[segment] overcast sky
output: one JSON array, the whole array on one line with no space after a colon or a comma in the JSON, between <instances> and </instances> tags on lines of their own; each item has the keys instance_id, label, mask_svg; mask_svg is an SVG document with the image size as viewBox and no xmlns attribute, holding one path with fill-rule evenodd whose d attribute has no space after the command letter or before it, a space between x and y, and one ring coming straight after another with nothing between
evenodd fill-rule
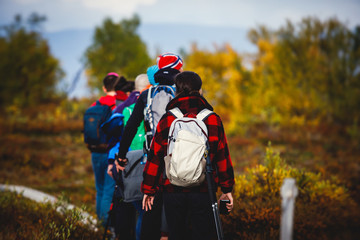
<instances>
[{"instance_id":1,"label":"overcast sky","mask_svg":"<svg viewBox=\"0 0 360 240\"><path fill-rule=\"evenodd\" d=\"M79 60L91 38L90 32L97 26L101 26L104 19L109 16L115 23L125 18L132 17L134 13L139 14L142 24L174 23L174 28L182 26L182 30L171 39L160 38L162 42L161 46L166 48L166 51L178 47L180 42L182 47L186 47L183 42L190 39L198 42L215 42L224 37L226 41L233 43L235 47L239 45L243 48L250 44L244 44L245 35L247 31L260 25L264 25L275 30L284 25L287 19L294 23L299 22L303 17L315 16L322 20L326 20L334 16L351 28L360 24L360 0L184 0L180 1L168 0L0 0L0 26L11 24L16 14L20 14L26 19L34 12L47 17L47 21L43 24L43 31L51 35L64 30L89 30L88 41L76 41L76 34L72 35L70 39L56 38L50 38L50 45L55 56L60 59L61 66L66 72L65 82L71 83L78 70L82 65ZM86 96L89 92L84 73L71 96ZM196 25L202 27L201 29L215 29L213 35L209 34L199 36L198 32L187 32L188 36L183 36L186 28L190 28L187 24ZM144 33L143 40L151 42L158 41L160 32L156 31L153 35ZM226 27L232 30L220 31L219 27ZM149 45L149 50L155 50L153 44ZM239 27L239 31L233 29ZM75 33L80 31L70 31ZM158 42L154 46L159 46ZM204 28L211 27L217 28Z\"/></svg>"},{"instance_id":2,"label":"overcast sky","mask_svg":"<svg viewBox=\"0 0 360 240\"><path fill-rule=\"evenodd\" d=\"M184 23L201 25L237 27L244 28L254 27L259 24L264 24L269 27L276 28L284 24L285 19L289 19L293 22L297 22L302 18L306 16L316 16L323 20L335 16L350 27L360 24L360 0L238 0L184 0L180 1L168 0L0 0L0 25L4 25L13 21L15 14L20 14L25 17L28 17L32 11L47 16L47 21L44 26L46 31L56 31L70 29L89 29L101 25L102 21L105 17L110 17L115 21L130 17L135 13L139 14L140 18L143 23Z\"/></svg>"}]
</instances>

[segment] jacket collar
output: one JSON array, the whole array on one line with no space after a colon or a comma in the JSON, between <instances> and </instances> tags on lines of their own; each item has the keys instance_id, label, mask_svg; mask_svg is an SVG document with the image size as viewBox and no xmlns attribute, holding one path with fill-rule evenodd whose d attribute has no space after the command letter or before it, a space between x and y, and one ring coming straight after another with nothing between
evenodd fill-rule
<instances>
[{"instance_id":1,"label":"jacket collar","mask_svg":"<svg viewBox=\"0 0 360 240\"><path fill-rule=\"evenodd\" d=\"M213 111L213 107L209 104L205 98L200 95L201 94L195 93L197 94L193 94L185 96L178 96L171 100L168 104L166 108L166 111L173 109L173 108L178 107L184 114L188 113L192 113L196 114L205 108L209 109L209 110Z\"/></svg>"},{"instance_id":2,"label":"jacket collar","mask_svg":"<svg viewBox=\"0 0 360 240\"><path fill-rule=\"evenodd\" d=\"M99 100L100 104L105 105L112 106L114 105L115 107L115 96L106 95L106 96L99 97L101 98Z\"/></svg>"}]
</instances>

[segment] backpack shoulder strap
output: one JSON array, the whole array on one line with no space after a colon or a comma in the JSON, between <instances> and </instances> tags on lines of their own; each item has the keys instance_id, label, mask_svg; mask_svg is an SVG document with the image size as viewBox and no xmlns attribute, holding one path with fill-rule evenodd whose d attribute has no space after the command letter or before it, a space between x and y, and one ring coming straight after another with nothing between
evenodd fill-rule
<instances>
[{"instance_id":1,"label":"backpack shoulder strap","mask_svg":"<svg viewBox=\"0 0 360 240\"><path fill-rule=\"evenodd\" d=\"M135 104L134 102L133 104L132 104L124 109L125 110L126 108L129 112L129 115L131 115L133 111Z\"/></svg>"},{"instance_id":2,"label":"backpack shoulder strap","mask_svg":"<svg viewBox=\"0 0 360 240\"><path fill-rule=\"evenodd\" d=\"M143 160L143 155L142 157L135 161L128 171L126 173L124 172L125 174L124 176L126 179L135 168L137 165L138 164Z\"/></svg>"},{"instance_id":3,"label":"backpack shoulder strap","mask_svg":"<svg viewBox=\"0 0 360 240\"><path fill-rule=\"evenodd\" d=\"M204 121L209 115L213 113L214 112L208 109L205 108L197 114L196 118L202 121Z\"/></svg>"},{"instance_id":4,"label":"backpack shoulder strap","mask_svg":"<svg viewBox=\"0 0 360 240\"><path fill-rule=\"evenodd\" d=\"M101 104L100 100L97 100L95 106L107 106L111 109L115 106L117 105L115 104L110 105L102 104Z\"/></svg>"},{"instance_id":5,"label":"backpack shoulder strap","mask_svg":"<svg viewBox=\"0 0 360 240\"><path fill-rule=\"evenodd\" d=\"M176 93L175 87L171 85L157 85L154 90L153 93L154 95L157 92L164 91L172 95L173 96L175 96L175 91Z\"/></svg>"},{"instance_id":6,"label":"backpack shoulder strap","mask_svg":"<svg viewBox=\"0 0 360 240\"><path fill-rule=\"evenodd\" d=\"M184 116L180 110L180 109L176 107L177 108L174 108L170 110L169 110L171 114L173 114L176 118L180 118Z\"/></svg>"},{"instance_id":7,"label":"backpack shoulder strap","mask_svg":"<svg viewBox=\"0 0 360 240\"><path fill-rule=\"evenodd\" d=\"M150 101L152 97L152 92L153 86L149 86L151 87L148 89L147 101L147 105L151 104L150 103Z\"/></svg>"},{"instance_id":8,"label":"backpack shoulder strap","mask_svg":"<svg viewBox=\"0 0 360 240\"><path fill-rule=\"evenodd\" d=\"M175 91L176 91L174 87L169 85L164 85L168 88L166 89L169 89L172 95L175 96Z\"/></svg>"}]
</instances>

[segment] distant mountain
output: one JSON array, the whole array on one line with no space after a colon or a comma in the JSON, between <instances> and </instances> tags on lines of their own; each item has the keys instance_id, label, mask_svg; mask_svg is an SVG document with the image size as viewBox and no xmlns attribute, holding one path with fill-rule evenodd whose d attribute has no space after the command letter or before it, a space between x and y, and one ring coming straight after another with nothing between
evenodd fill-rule
<instances>
[{"instance_id":1,"label":"distant mountain","mask_svg":"<svg viewBox=\"0 0 360 240\"><path fill-rule=\"evenodd\" d=\"M157 53L168 52L173 52L178 53L182 49L188 52L192 43L196 43L200 49L214 50L214 44L221 46L225 43L229 43L235 50L241 53L246 52L255 52L255 48L246 37L247 33L246 29L227 27L219 27L173 24L142 24L139 28L139 34L147 46L150 55L155 58ZM81 59L87 47L91 44L94 29L67 30L49 33L45 33L44 37L49 40L50 47L54 56L60 59L62 67L66 73L65 84L61 87L65 89L69 88L77 73L82 68ZM89 92L84 74L82 74L79 81L76 85L74 91L70 93L70 97L78 97L87 96Z\"/></svg>"},{"instance_id":2,"label":"distant mountain","mask_svg":"<svg viewBox=\"0 0 360 240\"><path fill-rule=\"evenodd\" d=\"M256 50L246 38L247 33L246 29L227 27L213 27L209 26L187 25L163 24L145 24L139 27L139 33L142 38L147 44L150 54L154 54L156 50L160 50L160 52L168 51L173 52L179 52L179 49L190 50L191 44L196 42L200 48L206 48L209 50L213 50L213 44L220 46L225 43L229 43L233 48L240 52L250 52Z\"/></svg>"}]
</instances>

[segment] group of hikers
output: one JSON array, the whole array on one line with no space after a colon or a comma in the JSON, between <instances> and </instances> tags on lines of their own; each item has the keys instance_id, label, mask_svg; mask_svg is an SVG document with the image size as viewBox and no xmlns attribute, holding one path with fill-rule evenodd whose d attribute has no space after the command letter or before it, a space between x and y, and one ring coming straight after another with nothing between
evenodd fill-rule
<instances>
[{"instance_id":1,"label":"group of hikers","mask_svg":"<svg viewBox=\"0 0 360 240\"><path fill-rule=\"evenodd\" d=\"M95 176L96 198L96 214L103 224L113 230L116 239L171 239L220 239L221 226L218 214L216 195L217 187L221 188L222 194L219 199L222 211L227 215L233 208L232 190L234 183L234 172L222 121L202 94L202 80L197 73L190 71L183 71L183 60L177 54L166 53L158 56L156 65L149 67L146 73L139 74L133 82L114 72L108 73L103 80L103 90L105 95L91 105L84 115L84 139L91 153L92 164Z\"/></svg>"}]
</instances>

